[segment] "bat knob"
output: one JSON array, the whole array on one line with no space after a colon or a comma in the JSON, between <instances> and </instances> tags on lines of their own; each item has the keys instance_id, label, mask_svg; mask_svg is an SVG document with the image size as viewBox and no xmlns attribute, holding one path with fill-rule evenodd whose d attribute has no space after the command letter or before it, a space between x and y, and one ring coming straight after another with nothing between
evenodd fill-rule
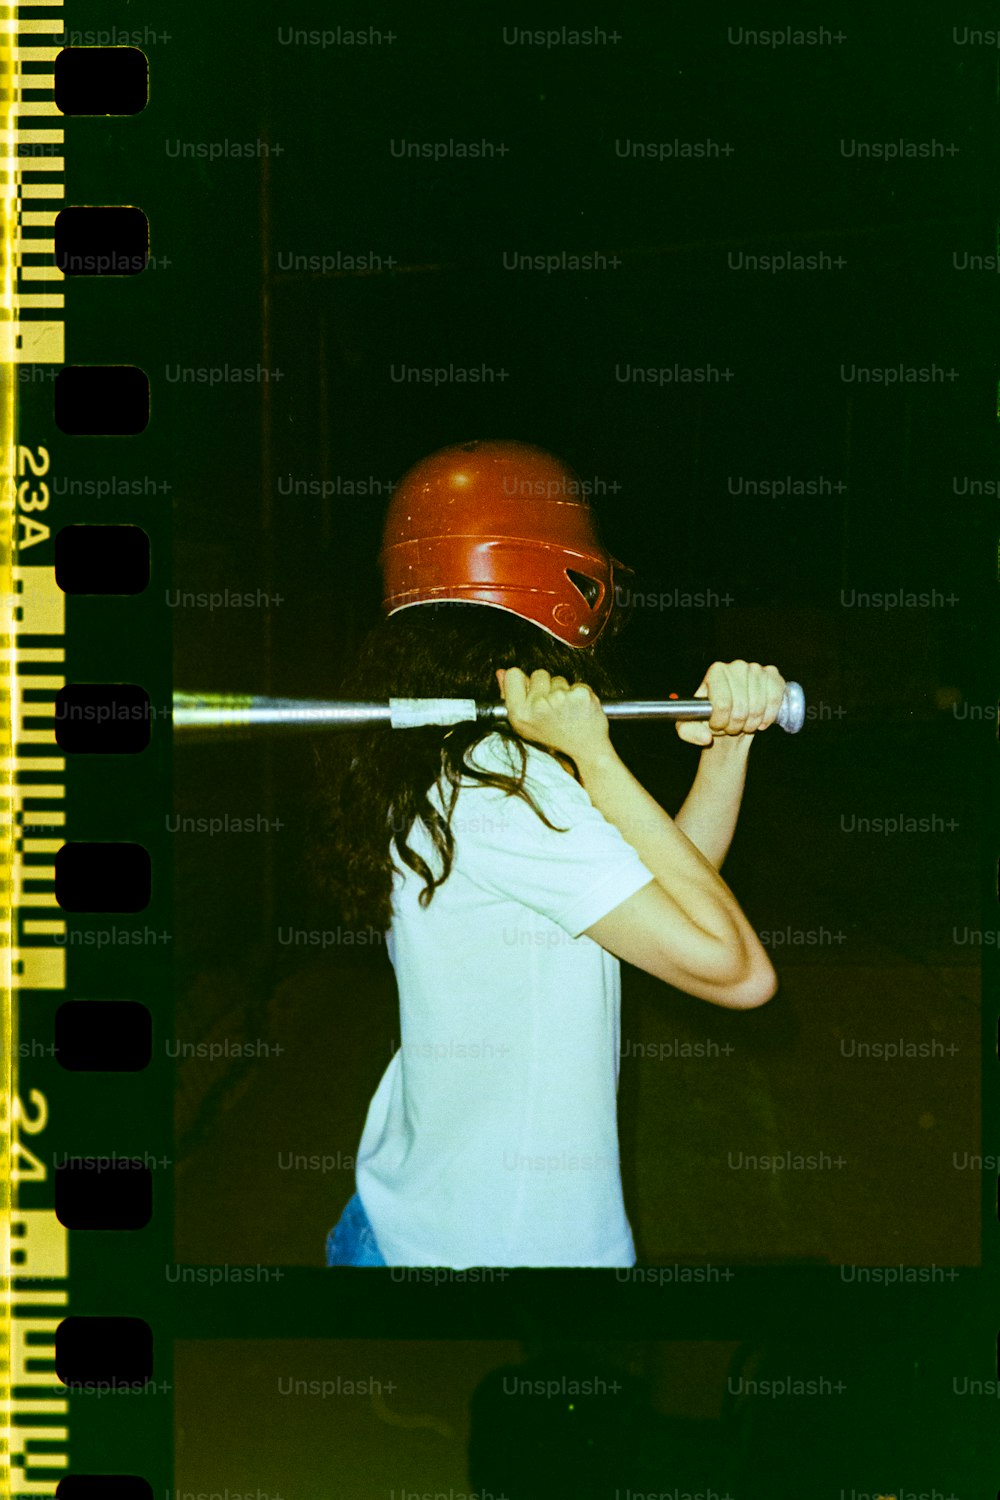
<instances>
[{"instance_id":1,"label":"bat knob","mask_svg":"<svg viewBox=\"0 0 1000 1500\"><path fill-rule=\"evenodd\" d=\"M798 733L804 725L806 708L803 688L798 682L787 681L782 701L776 721L778 725L788 733Z\"/></svg>"}]
</instances>

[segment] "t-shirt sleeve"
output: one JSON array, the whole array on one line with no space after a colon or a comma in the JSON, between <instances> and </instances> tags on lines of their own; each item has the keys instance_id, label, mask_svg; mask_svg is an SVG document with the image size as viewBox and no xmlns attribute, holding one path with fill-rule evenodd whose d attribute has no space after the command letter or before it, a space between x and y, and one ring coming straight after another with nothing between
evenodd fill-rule
<instances>
[{"instance_id":1,"label":"t-shirt sleeve","mask_svg":"<svg viewBox=\"0 0 1000 1500\"><path fill-rule=\"evenodd\" d=\"M528 745L525 787L554 826L550 829L521 797L506 795L498 789L477 787L459 798L456 840L463 872L484 890L519 902L548 918L575 938L655 878L635 850L594 805L585 789L551 756ZM475 762L501 768L501 762L491 758L487 763L477 756ZM517 764L504 761L501 769L511 771Z\"/></svg>"}]
</instances>

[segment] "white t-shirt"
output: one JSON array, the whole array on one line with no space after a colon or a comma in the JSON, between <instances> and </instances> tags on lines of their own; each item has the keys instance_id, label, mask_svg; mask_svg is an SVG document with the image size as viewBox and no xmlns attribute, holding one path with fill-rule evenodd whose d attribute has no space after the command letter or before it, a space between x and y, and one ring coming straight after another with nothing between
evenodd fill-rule
<instances>
[{"instance_id":1,"label":"white t-shirt","mask_svg":"<svg viewBox=\"0 0 1000 1500\"><path fill-rule=\"evenodd\" d=\"M553 757L528 745L526 788L560 831L552 831L520 797L464 780L451 818L456 847L451 873L425 908L417 903L423 880L409 869L393 878L393 922L386 942L399 989L401 1041L370 1103L357 1160L357 1189L386 1264L422 1266L631 1266L636 1259L621 1190L616 1111L620 1040L620 964L583 932L654 878L636 852L594 806L585 790ZM474 766L510 772L518 770L517 749L493 733L468 752ZM437 874L441 864L421 823L415 823L408 841Z\"/></svg>"}]
</instances>

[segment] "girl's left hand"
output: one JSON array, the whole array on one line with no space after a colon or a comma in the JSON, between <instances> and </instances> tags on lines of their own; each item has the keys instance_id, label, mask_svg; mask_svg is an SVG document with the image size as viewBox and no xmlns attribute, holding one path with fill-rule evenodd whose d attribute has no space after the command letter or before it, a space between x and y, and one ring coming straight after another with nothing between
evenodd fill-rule
<instances>
[{"instance_id":1,"label":"girl's left hand","mask_svg":"<svg viewBox=\"0 0 1000 1500\"><path fill-rule=\"evenodd\" d=\"M700 746L710 746L717 736L741 736L752 735L770 726L777 718L785 688L785 680L774 666L737 660L729 663L716 662L708 670L694 697L709 699L714 708L708 721L677 721L676 730L681 739Z\"/></svg>"}]
</instances>

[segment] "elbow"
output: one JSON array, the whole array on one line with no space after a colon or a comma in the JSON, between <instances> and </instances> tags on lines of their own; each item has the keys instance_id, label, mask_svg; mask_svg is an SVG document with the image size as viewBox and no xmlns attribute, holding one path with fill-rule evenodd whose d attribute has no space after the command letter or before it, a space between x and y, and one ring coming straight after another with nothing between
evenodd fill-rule
<instances>
[{"instance_id":1,"label":"elbow","mask_svg":"<svg viewBox=\"0 0 1000 1500\"><path fill-rule=\"evenodd\" d=\"M767 951L755 935L750 935L733 944L730 948L725 962L715 976L716 993L714 997L716 1003L726 1008L747 1010L759 1008L772 999L778 989L778 978Z\"/></svg>"},{"instance_id":2,"label":"elbow","mask_svg":"<svg viewBox=\"0 0 1000 1500\"><path fill-rule=\"evenodd\" d=\"M744 1010L760 1008L773 998L778 988L778 977L768 955L761 949L749 966L749 972L728 989L723 1003L730 1008Z\"/></svg>"},{"instance_id":3,"label":"elbow","mask_svg":"<svg viewBox=\"0 0 1000 1500\"><path fill-rule=\"evenodd\" d=\"M706 954L703 948L697 968L692 962L679 977L676 956L665 949L661 965L646 965L649 972L695 996L722 1007L737 1010L757 1009L767 1003L778 991L778 978L767 952L755 935L733 934L729 941L715 941Z\"/></svg>"},{"instance_id":4,"label":"elbow","mask_svg":"<svg viewBox=\"0 0 1000 1500\"><path fill-rule=\"evenodd\" d=\"M747 941L737 942L714 956L710 974L704 971L701 978L705 988L691 989L690 993L732 1011L757 1011L778 993L778 977L765 949L755 937L749 952Z\"/></svg>"}]
</instances>

